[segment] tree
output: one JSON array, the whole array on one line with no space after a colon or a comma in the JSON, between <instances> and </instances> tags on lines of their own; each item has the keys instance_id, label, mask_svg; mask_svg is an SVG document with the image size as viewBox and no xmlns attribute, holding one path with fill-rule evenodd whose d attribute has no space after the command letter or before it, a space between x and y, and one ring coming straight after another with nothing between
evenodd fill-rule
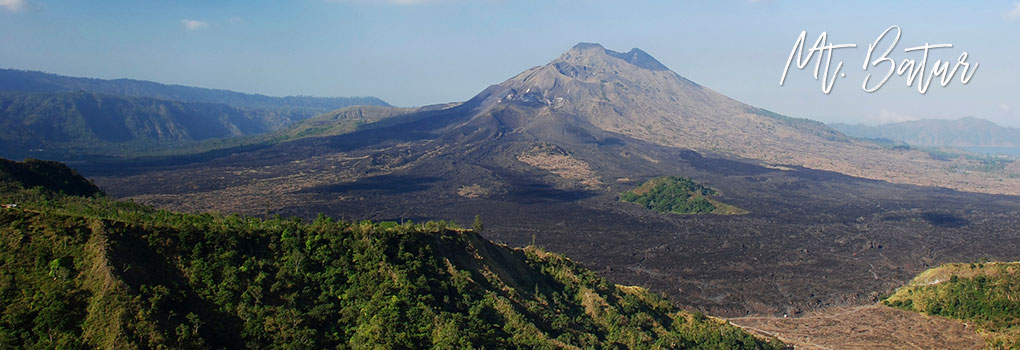
<instances>
[{"instance_id":1,"label":"tree","mask_svg":"<svg viewBox=\"0 0 1020 350\"><path fill-rule=\"evenodd\" d=\"M480 216L481 215L476 215L474 218L474 223L473 221L472 227L474 232L479 233L483 231L484 227L484 225Z\"/></svg>"}]
</instances>

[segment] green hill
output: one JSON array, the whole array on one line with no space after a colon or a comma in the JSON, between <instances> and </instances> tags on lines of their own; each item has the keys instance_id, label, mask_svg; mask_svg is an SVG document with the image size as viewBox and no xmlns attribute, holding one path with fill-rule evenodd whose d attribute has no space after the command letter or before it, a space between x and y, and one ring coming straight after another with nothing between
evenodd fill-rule
<instances>
[{"instance_id":1,"label":"green hill","mask_svg":"<svg viewBox=\"0 0 1020 350\"><path fill-rule=\"evenodd\" d=\"M924 272L885 300L884 304L906 310L947 317L967 321L970 325L979 327L989 335L989 347L997 349L1020 349L1020 287L1020 263L993 262L970 264L947 264Z\"/></svg>"},{"instance_id":2,"label":"green hill","mask_svg":"<svg viewBox=\"0 0 1020 350\"><path fill-rule=\"evenodd\" d=\"M662 297L640 288L613 285L567 258L533 247L515 249L489 242L476 233L449 223L339 222L322 216L308 224L296 219L262 219L232 215L176 213L100 197L62 196L47 188L3 190L0 201L20 205L0 212L0 348L297 348L301 349L520 348L621 348L778 349L782 343L759 339L721 321L678 310Z\"/></svg>"},{"instance_id":3,"label":"green hill","mask_svg":"<svg viewBox=\"0 0 1020 350\"><path fill-rule=\"evenodd\" d=\"M720 202L710 197L718 195L717 191L686 178L673 176L665 176L652 179L643 183L635 189L621 193L619 198L623 201L635 203L652 210L662 213L689 214L743 214L747 211Z\"/></svg>"}]
</instances>

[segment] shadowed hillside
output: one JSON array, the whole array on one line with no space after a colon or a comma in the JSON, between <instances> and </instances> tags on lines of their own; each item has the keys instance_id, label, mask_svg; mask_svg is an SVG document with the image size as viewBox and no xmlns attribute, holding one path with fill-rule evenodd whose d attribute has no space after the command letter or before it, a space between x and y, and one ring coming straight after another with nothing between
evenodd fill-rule
<instances>
[{"instance_id":1,"label":"shadowed hillside","mask_svg":"<svg viewBox=\"0 0 1020 350\"><path fill-rule=\"evenodd\" d=\"M61 193L74 196L86 196L103 195L102 191L90 181L81 176L74 170L59 162L28 159L23 162L17 162L0 158L0 188L8 192L17 192L23 189L32 189L38 187L46 191Z\"/></svg>"}]
</instances>

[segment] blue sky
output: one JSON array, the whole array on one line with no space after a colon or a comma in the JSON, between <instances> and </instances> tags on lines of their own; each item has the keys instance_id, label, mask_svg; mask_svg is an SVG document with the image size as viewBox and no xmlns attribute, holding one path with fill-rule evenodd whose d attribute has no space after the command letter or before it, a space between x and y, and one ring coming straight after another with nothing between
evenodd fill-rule
<instances>
[{"instance_id":1,"label":"blue sky","mask_svg":"<svg viewBox=\"0 0 1020 350\"><path fill-rule=\"evenodd\" d=\"M864 1L851 4L811 1L757 0L702 1L494 0L412 0L170 1L0 0L0 67L47 71L60 74L105 78L130 78L275 95L308 95L327 96L372 95L403 106L466 100L489 85L498 83L530 67L545 64L578 42L597 42L620 52L639 46L679 74L739 100L791 116L830 121L873 123L921 118L955 118L975 116L1012 126L1020 126L1020 64L1020 3L1013 1L952 2L948 1L902 2ZM859 87L865 73L861 66L869 44L891 24L902 27L902 38L891 57L920 59L920 54L903 53L902 49L927 43L951 43L956 47L932 52L929 59L955 60L963 50L979 68L968 85L960 85L959 76L947 87L934 86L924 95L905 85L906 78L895 76L878 92L867 94ZM777 84L793 44L802 29L808 31L808 45L824 30L832 43L855 43L859 48L838 51L833 61L843 61L847 78L838 81L832 93L825 95L809 70L791 70L784 87Z\"/></svg>"}]
</instances>

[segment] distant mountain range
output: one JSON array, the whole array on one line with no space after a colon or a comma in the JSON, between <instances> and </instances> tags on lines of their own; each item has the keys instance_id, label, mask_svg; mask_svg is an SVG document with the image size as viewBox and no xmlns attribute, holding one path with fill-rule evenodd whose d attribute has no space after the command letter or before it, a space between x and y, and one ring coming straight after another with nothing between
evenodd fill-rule
<instances>
[{"instance_id":1,"label":"distant mountain range","mask_svg":"<svg viewBox=\"0 0 1020 350\"><path fill-rule=\"evenodd\" d=\"M853 137L901 142L914 146L959 147L1020 147L1020 129L1001 126L989 121L973 117L966 117L958 120L926 119L894 123L875 126L836 123L830 124L831 127Z\"/></svg>"},{"instance_id":2,"label":"distant mountain range","mask_svg":"<svg viewBox=\"0 0 1020 350\"><path fill-rule=\"evenodd\" d=\"M102 79L72 77L40 72L9 69L0 69L0 91L35 92L61 92L84 91L107 95L138 97L145 97L184 102L215 103L224 104L235 107L305 109L318 112L322 112L353 105L390 106L386 102L375 97L321 97L299 96L275 97L237 92L228 90L164 84L154 82L129 79L106 80Z\"/></svg>"},{"instance_id":3,"label":"distant mountain range","mask_svg":"<svg viewBox=\"0 0 1020 350\"><path fill-rule=\"evenodd\" d=\"M321 113L353 105L389 107L387 103L375 97L333 97L329 98L301 96L277 97L125 79L109 80L69 77L45 73L14 70L0 70L0 156L12 158L39 157L54 159L70 159L95 155L119 155L158 151L196 141L268 133Z\"/></svg>"},{"instance_id":4,"label":"distant mountain range","mask_svg":"<svg viewBox=\"0 0 1020 350\"><path fill-rule=\"evenodd\" d=\"M26 156L64 158L73 155L103 154L107 155L158 148L190 141L265 133L308 117L307 112L284 109L241 108L220 104L171 101L144 97L131 97L104 95L79 91L55 93L14 93L0 92L0 152L5 155L20 157Z\"/></svg>"}]
</instances>

